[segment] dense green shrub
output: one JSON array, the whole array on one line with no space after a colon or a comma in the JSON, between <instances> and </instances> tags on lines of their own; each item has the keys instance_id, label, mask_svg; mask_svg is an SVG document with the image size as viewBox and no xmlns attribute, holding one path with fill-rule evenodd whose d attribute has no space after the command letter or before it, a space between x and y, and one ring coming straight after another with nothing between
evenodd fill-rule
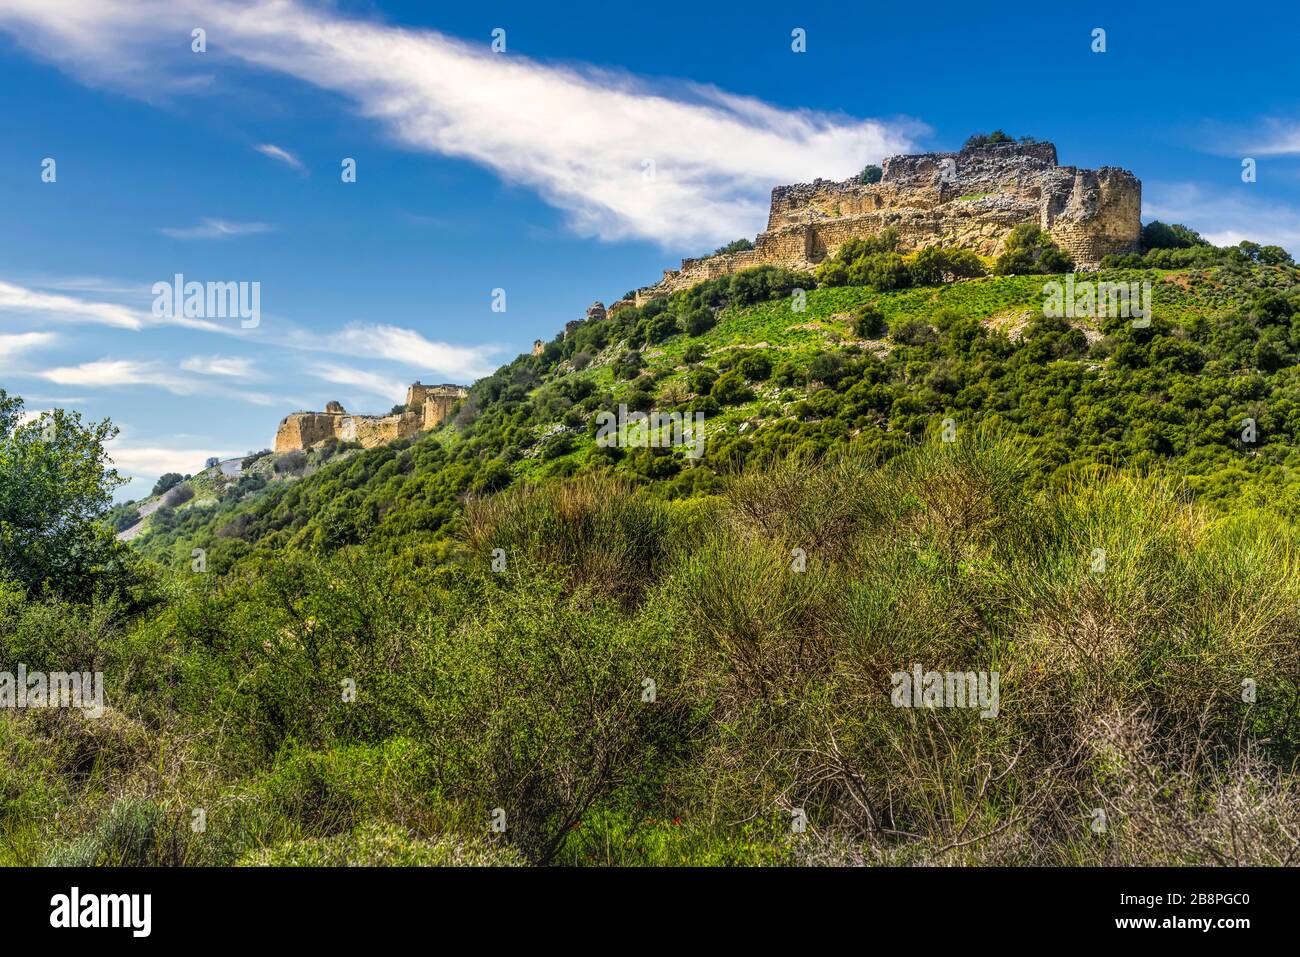
<instances>
[{"instance_id":1,"label":"dense green shrub","mask_svg":"<svg viewBox=\"0 0 1300 957\"><path fill-rule=\"evenodd\" d=\"M682 329L687 335L698 336L712 328L715 323L715 319L711 311L703 307L697 307L686 313L682 320Z\"/></svg>"},{"instance_id":2,"label":"dense green shrub","mask_svg":"<svg viewBox=\"0 0 1300 957\"><path fill-rule=\"evenodd\" d=\"M753 399L753 392L746 383L744 374L737 370L733 370L720 375L711 387L709 395L722 405L731 405L749 401Z\"/></svg>"},{"instance_id":3,"label":"dense green shrub","mask_svg":"<svg viewBox=\"0 0 1300 957\"><path fill-rule=\"evenodd\" d=\"M877 308L870 304L863 304L855 309L852 315L852 321L855 334L865 339L877 339L883 336L887 328L885 317Z\"/></svg>"},{"instance_id":4,"label":"dense green shrub","mask_svg":"<svg viewBox=\"0 0 1300 957\"><path fill-rule=\"evenodd\" d=\"M862 185L868 185L880 182L883 174L881 166L873 164L868 164L858 175L857 182Z\"/></svg>"},{"instance_id":5,"label":"dense green shrub","mask_svg":"<svg viewBox=\"0 0 1300 957\"><path fill-rule=\"evenodd\" d=\"M1068 254L1060 249L1050 235L1035 224L1025 223L1014 228L1005 241L1004 252L997 259L993 271L997 275L1053 274L1073 271L1074 265Z\"/></svg>"},{"instance_id":6,"label":"dense green shrub","mask_svg":"<svg viewBox=\"0 0 1300 957\"><path fill-rule=\"evenodd\" d=\"M740 238L716 249L712 255L725 255L754 249L753 242L746 238Z\"/></svg>"},{"instance_id":7,"label":"dense green shrub","mask_svg":"<svg viewBox=\"0 0 1300 957\"><path fill-rule=\"evenodd\" d=\"M927 247L913 254L908 264L911 282L918 285L935 285L960 279L981 277L986 272L980 258L970 250Z\"/></svg>"},{"instance_id":8,"label":"dense green shrub","mask_svg":"<svg viewBox=\"0 0 1300 957\"><path fill-rule=\"evenodd\" d=\"M631 379L636 377L644 366L644 361L640 352L636 350L630 350L623 353L613 364L613 375L619 379Z\"/></svg>"}]
</instances>

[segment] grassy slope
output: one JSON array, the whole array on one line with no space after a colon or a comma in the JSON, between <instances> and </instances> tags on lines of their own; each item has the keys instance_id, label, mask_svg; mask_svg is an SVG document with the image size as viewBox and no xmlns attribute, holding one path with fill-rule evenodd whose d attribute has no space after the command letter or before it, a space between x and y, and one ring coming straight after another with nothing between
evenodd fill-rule
<instances>
[{"instance_id":1,"label":"grassy slope","mask_svg":"<svg viewBox=\"0 0 1300 957\"><path fill-rule=\"evenodd\" d=\"M846 455L768 463L697 497L663 501L645 476L622 467L555 482L594 454L584 429L571 450L549 458L525 454L570 412L555 392L590 379L602 404L628 397L637 385L614 380L607 360L577 374L530 377L531 359L521 359L474 420L418 441L354 454L298 482L279 484L143 543L183 573L161 576L157 604L139 615L0 597L0 657L105 672L111 713L95 724L71 712L34 712L0 722L0 862L11 863L574 863L1275 863L1296 859L1300 812L1296 783L1300 531L1271 500L1191 503L1172 476L1061 470L1051 437L992 438L973 428L944 445L925 426L962 398L930 388L948 356L892 341L891 362L865 359L855 385L829 394L830 405L857 407L860 389L886 389L850 421L800 413L805 389L727 408L711 423L711 448L751 428L805 439L831 420L862 433ZM1253 456L1216 432L1252 401L1286 409L1294 359L1265 377L1248 367L1151 378L1084 351L1037 362L1034 343L992 341L968 360L972 375L1002 355L1027 359L1007 388L1036 395L1102 397L1128 383L1142 416L1158 417L1168 395L1206 379L1249 386L1217 410L1187 399L1184 432L1214 426L1169 464L1243 462L1240 490L1289 468L1288 417ZM767 346L802 366L849 329L840 316L870 297L898 328L907 317L987 319L1037 308L1042 280L1010 277L876 296L863 289L815 290L797 320L783 301L725 310L700 341L715 362L733 346ZM1002 701L995 721L965 710L892 708L890 676L911 667L999 672ZM1179 342L1202 322L1230 324L1249 305L1246 285L1213 270L1157 286L1162 341ZM235 574L186 575L191 542L230 548ZM647 351L660 395L681 375L682 336ZM462 502L496 461L512 475L549 479ZM998 416L1005 432L1036 425L1017 392ZM506 810L507 833L489 834L494 808ZM202 836L188 826L196 807L208 811ZM219 534L247 516L249 536ZM807 831L791 831L794 809L807 813ZM881 440L903 434L883 465ZM1080 408L1061 407L1065 435Z\"/></svg>"},{"instance_id":2,"label":"grassy slope","mask_svg":"<svg viewBox=\"0 0 1300 957\"><path fill-rule=\"evenodd\" d=\"M804 313L793 313L788 299L721 309L715 326L696 338L680 334L644 350L647 371L635 383L615 379L612 362L626 347L613 341L581 372L564 363L544 368L529 381L525 413L499 398L479 410L480 423L468 431L451 423L407 449L407 442L324 467L293 492L281 487L211 509L193 508L185 521L138 542L144 553L171 563L187 564L191 545L217 550L219 568L267 540L274 547L409 536L442 537L459 510L458 497L481 481L483 461L498 459L513 479L542 479L597 467L590 425L596 407L613 409L649 380L660 410L691 394L683 354L689 345L704 348L708 367L757 347L798 369L789 385L754 382L755 400L723 407L708 416L706 473L726 473L737 441L778 451L811 436L820 444L870 432L890 455L931 431L950 413L965 427L985 421L999 429L1029 435L1040 445L1046 467L1067 481L1072 471L1093 460L1145 469L1172 467L1206 498L1233 499L1246 484L1259 487L1258 496L1282 503L1295 501L1291 471L1300 467L1288 438L1296 424L1286 412L1299 392L1293 378L1277 374L1262 386L1250 380L1249 369L1228 370L1223 403L1187 400L1176 391L1197 372L1164 375L1149 385L1129 378L1122 388L1144 391L1142 406L1100 407L1120 393L1108 381L1111 360L1086 351L1060 357L1028 358L1018 379L990 379L984 359L963 360L963 394L936 393L929 383L954 360L941 352L913 346L890 358L895 341L861 342L853 333L849 314L867 301L883 312L891 328L943 314L982 323L994 345L1007 354L1032 348L1032 344L1002 340L1041 312L1044 276L991 278L883 294L859 286L812 290ZM1187 330L1212 328L1248 310L1251 284L1218 268L1197 271L1129 270L1104 273L1104 279L1150 281L1161 335L1172 342L1186 340ZM858 355L886 356L878 374L892 391L874 408L810 379L806 370L814 355L847 347ZM545 401L580 382L591 383L600 402L586 401L568 451L552 457L544 446L561 426L563 401L549 407ZM313 517L344 497L365 512L363 528L336 536L310 526ZM1285 421L1269 422L1256 449L1244 450L1235 439L1241 416L1271 402ZM1262 281L1295 287L1294 270L1275 270ZM1169 421L1174 399L1183 403L1179 421ZM1096 339L1098 322L1075 320ZM968 393L982 390L994 398L968 401ZM528 370L532 360L522 357L511 368ZM1038 407L1047 401L1055 407L1045 416ZM678 486L671 494L688 494L691 486ZM1134 441L1133 429L1153 434ZM481 423L492 415L490 435Z\"/></svg>"},{"instance_id":3,"label":"grassy slope","mask_svg":"<svg viewBox=\"0 0 1300 957\"><path fill-rule=\"evenodd\" d=\"M520 488L472 503L453 565L411 573L367 548L316 558L289 550L240 575L175 579L166 603L138 621L118 621L111 610L0 603L0 651L37 667L67 661L108 674L110 715L91 723L74 712L34 712L0 723L0 862L37 864L411 863L511 861L630 864L893 863L1040 864L1279 863L1300 851L1294 712L1300 668L1300 528L1248 510L1218 517L1184 503L1165 483L1113 475L1065 492L1029 493L1033 465L1022 446L968 436L951 446L934 442L879 466L855 453L818 464L790 461L737 480L720 499L656 502L601 476ZM891 707L891 675L916 665L937 670L998 672L1001 682L999 713ZM495 807L508 815L505 835L488 832ZM207 831L189 829L194 807L207 809ZM796 808L808 817L802 834L789 826ZM1091 829L1097 808L1107 815L1103 834Z\"/></svg>"}]
</instances>

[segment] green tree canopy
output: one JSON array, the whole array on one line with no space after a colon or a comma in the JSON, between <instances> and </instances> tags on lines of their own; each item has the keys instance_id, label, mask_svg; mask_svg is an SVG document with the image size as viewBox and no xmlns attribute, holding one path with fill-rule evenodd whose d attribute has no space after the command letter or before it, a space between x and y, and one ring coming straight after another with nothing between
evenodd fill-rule
<instances>
[{"instance_id":1,"label":"green tree canopy","mask_svg":"<svg viewBox=\"0 0 1300 957\"><path fill-rule=\"evenodd\" d=\"M25 422L22 399L0 390L0 580L18 583L30 592L46 591L81 599L88 598L107 577L120 570L124 552L101 520L110 506L112 490L124 483L108 459L104 444L118 432L108 420L86 426L77 413L57 409Z\"/></svg>"}]
</instances>

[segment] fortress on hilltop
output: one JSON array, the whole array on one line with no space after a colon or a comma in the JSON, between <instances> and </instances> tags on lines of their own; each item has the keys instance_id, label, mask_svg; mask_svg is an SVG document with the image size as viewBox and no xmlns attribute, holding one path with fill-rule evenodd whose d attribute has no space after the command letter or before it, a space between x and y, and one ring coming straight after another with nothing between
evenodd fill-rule
<instances>
[{"instance_id":1,"label":"fortress on hilltop","mask_svg":"<svg viewBox=\"0 0 1300 957\"><path fill-rule=\"evenodd\" d=\"M965 248L987 258L1001 254L1010 231L1026 222L1039 225L1085 270L1097 268L1104 256L1139 251L1141 238L1141 183L1131 172L1111 166L1093 170L1058 165L1055 145L1038 141L970 143L960 151L892 156L883 161L878 182L816 180L812 183L774 187L766 229L757 236L752 249L683 260L680 269L665 271L662 280L612 305L609 311L641 304L708 280L767 264L806 272L833 255L845 242L895 230L903 252L934 246ZM426 386L417 381L409 387L404 408L384 416L349 415L338 402L329 402L324 412L295 412L281 420L274 444L277 453L306 449L331 439L358 443L367 448L418 435L442 424L469 389L453 384ZM568 322L563 333L568 336L584 322L604 319L608 312L599 301L588 308L585 319ZM533 342L532 356L543 356L547 343L539 339Z\"/></svg>"},{"instance_id":2,"label":"fortress on hilltop","mask_svg":"<svg viewBox=\"0 0 1300 957\"><path fill-rule=\"evenodd\" d=\"M1058 165L1055 145L1047 142L1010 142L966 147L956 152L892 156L883 161L880 182L865 184L855 178L843 181L825 180L773 188L767 229L757 236L752 250L683 260L680 270L667 270L658 284L636 291L637 305L712 278L767 264L806 271L831 256L847 240L875 235L887 228L895 228L905 251L936 245L966 248L986 257L1000 254L1007 234L1016 226L1030 221L1045 229L1082 269L1096 268L1104 255L1138 251L1140 238L1141 182L1129 171L1112 167L1090 170Z\"/></svg>"},{"instance_id":3,"label":"fortress on hilltop","mask_svg":"<svg viewBox=\"0 0 1300 957\"><path fill-rule=\"evenodd\" d=\"M436 427L447 419L456 402L469 394L465 387L451 384L425 385L417 381L408 388L404 411L382 416L354 415L346 412L339 402L329 402L324 412L295 412L285 417L279 424L273 449L277 453L304 450L332 438L341 441L357 442L367 449L399 439L412 437Z\"/></svg>"}]
</instances>

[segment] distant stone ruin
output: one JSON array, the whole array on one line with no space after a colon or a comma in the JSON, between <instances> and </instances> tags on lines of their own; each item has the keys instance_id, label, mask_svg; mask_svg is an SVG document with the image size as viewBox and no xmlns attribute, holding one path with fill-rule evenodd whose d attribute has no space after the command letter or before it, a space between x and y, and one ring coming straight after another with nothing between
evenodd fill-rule
<instances>
[{"instance_id":1,"label":"distant stone ruin","mask_svg":"<svg viewBox=\"0 0 1300 957\"><path fill-rule=\"evenodd\" d=\"M425 385L417 381L408 388L405 409L398 413L380 416L357 415L349 414L338 401L327 402L325 412L295 412L285 417L279 424L273 449L277 453L305 450L331 439L343 442L356 442L366 449L404 438L409 438L437 427L447 419L457 401L468 396L468 388L453 384Z\"/></svg>"},{"instance_id":2,"label":"distant stone ruin","mask_svg":"<svg viewBox=\"0 0 1300 957\"><path fill-rule=\"evenodd\" d=\"M866 185L855 179L780 186L773 189L767 230L759 234L751 250L684 260L679 270L666 270L662 282L636 291L636 304L721 276L766 264L807 271L831 256L847 240L877 235L887 228L895 228L905 251L936 245L966 248L986 257L1001 254L1006 236L1020 223L1038 223L1083 269L1096 268L1104 255L1138 251L1141 233L1141 182L1129 171L1111 167L1092 170L1058 166L1056 147L1048 142L1010 142L967 147L958 152L893 156L883 161L881 181Z\"/></svg>"}]
</instances>

